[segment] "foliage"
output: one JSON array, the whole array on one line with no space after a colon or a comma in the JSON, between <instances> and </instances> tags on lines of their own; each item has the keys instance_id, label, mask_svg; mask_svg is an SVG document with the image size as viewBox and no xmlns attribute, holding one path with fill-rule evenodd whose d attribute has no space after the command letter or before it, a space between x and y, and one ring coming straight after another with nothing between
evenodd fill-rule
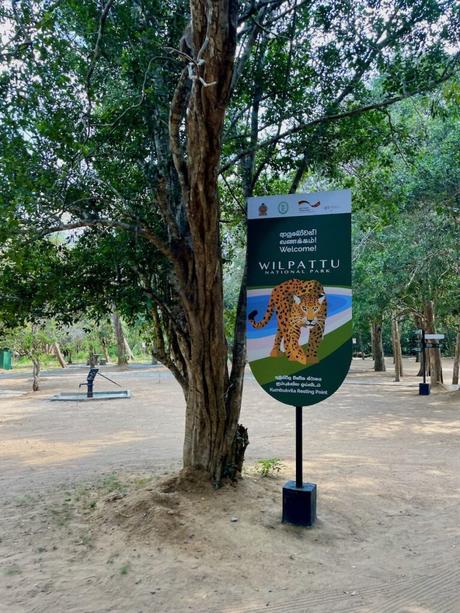
<instances>
[{"instance_id":1,"label":"foliage","mask_svg":"<svg viewBox=\"0 0 460 613\"><path fill-rule=\"evenodd\" d=\"M181 0L160 4L152 0L134 4L125 0L113 4L104 23L93 0L66 0L60 3L27 1L4 6L0 17L6 26L1 77L0 131L2 190L0 236L10 262L0 272L5 287L15 288L15 296L7 295L8 314L2 316L14 323L55 314L69 324L86 311L98 318L109 312L113 302L126 317L151 314L153 292L160 301L175 301L170 280L171 266L139 229L144 225L164 239L167 233L158 203L160 182L175 180L160 149L169 146L163 129L182 64L172 49L177 47L188 18L186 3ZM236 60L234 92L228 108L223 144L221 196L227 231L224 235L224 257L232 259L234 246L244 240L241 228L244 195L288 191L296 178L320 171L336 178L339 165L369 156L382 136L383 113L371 111L361 116L358 108L381 104L434 86L437 78L454 70L450 48L456 29L444 27L455 4L421 0L409 4L341 1L309 6L278 2L273 6L241 4L240 54ZM60 245L32 236L63 224L63 216L87 229L61 234ZM439 163L438 184L442 184L449 164ZM450 84L448 92L452 107L459 92ZM438 152L430 150L433 160L443 161ZM327 119L343 114L344 121ZM429 147L418 156L424 161ZM103 35L97 47L99 25ZM437 113L442 114L443 104L436 105ZM418 193L427 191L419 184Z\"/></svg>"},{"instance_id":2,"label":"foliage","mask_svg":"<svg viewBox=\"0 0 460 613\"><path fill-rule=\"evenodd\" d=\"M29 325L14 330L4 337L4 343L15 353L20 356L25 356L33 360L40 361L41 357L48 349L49 345L55 342L56 336L53 327L42 323L41 325Z\"/></svg>"},{"instance_id":3,"label":"foliage","mask_svg":"<svg viewBox=\"0 0 460 613\"><path fill-rule=\"evenodd\" d=\"M284 467L284 466L279 458L270 458L268 459L263 459L256 462L256 471L260 476L264 478L268 477L280 472Z\"/></svg>"},{"instance_id":4,"label":"foliage","mask_svg":"<svg viewBox=\"0 0 460 613\"><path fill-rule=\"evenodd\" d=\"M355 332L367 336L368 322L391 314L410 317L414 329L415 319L423 316L424 302L434 300L436 313L445 324L457 318L460 293L458 285L459 254L459 240L458 196L460 183L460 161L456 144L460 136L460 124L457 109L447 101L443 93L429 98L420 98L398 106L387 116L392 138L380 145L376 157L364 159L354 172L354 199L357 210L354 216L354 298ZM432 111L433 107L445 108L442 116Z\"/></svg>"}]
</instances>

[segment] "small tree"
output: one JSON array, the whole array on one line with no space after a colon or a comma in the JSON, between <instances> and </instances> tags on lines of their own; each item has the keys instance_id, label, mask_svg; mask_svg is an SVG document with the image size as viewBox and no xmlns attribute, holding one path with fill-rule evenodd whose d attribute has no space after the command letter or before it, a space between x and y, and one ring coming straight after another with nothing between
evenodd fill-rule
<instances>
[{"instance_id":1,"label":"small tree","mask_svg":"<svg viewBox=\"0 0 460 613\"><path fill-rule=\"evenodd\" d=\"M34 324L30 324L25 327L11 331L6 338L6 342L17 355L25 357L32 361L33 369L32 376L33 374L32 389L34 392L40 390L40 380L41 362L42 358L53 339L45 325Z\"/></svg>"}]
</instances>

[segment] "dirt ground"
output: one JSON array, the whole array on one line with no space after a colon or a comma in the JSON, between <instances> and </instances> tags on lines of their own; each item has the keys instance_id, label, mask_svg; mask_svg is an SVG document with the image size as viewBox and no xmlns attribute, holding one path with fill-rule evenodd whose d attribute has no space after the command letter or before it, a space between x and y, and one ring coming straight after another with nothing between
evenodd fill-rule
<instances>
[{"instance_id":1,"label":"dirt ground","mask_svg":"<svg viewBox=\"0 0 460 613\"><path fill-rule=\"evenodd\" d=\"M0 611L15 612L214 612L231 613L281 612L456 613L460 610L459 529L460 475L460 392L437 391L428 397L419 397L414 360L404 360L405 376L401 383L394 383L389 359L387 373L373 373L371 360L354 360L349 377L334 397L304 412L304 476L318 485L318 521L311 530L281 524L281 484L294 477L294 410L267 397L248 373L241 421L249 428L250 437L244 478L235 489L230 486L214 491L198 480L185 489L167 477L179 469L184 421L184 403L180 389L165 370L157 367L105 368L104 373L132 391L132 399L86 403L49 401L49 396L62 391L76 391L87 370L76 368L44 374L42 391L33 395L29 373L2 373L0 383ZM284 466L277 476L263 479L254 470L256 460L279 457ZM95 389L111 389L111 384L99 380ZM445 360L446 380L453 365Z\"/></svg>"}]
</instances>

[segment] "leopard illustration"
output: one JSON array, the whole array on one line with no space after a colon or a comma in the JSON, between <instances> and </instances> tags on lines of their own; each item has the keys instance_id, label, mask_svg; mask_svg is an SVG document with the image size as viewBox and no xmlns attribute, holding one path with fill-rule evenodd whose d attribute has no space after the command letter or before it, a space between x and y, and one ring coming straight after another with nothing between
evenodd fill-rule
<instances>
[{"instance_id":1,"label":"leopard illustration","mask_svg":"<svg viewBox=\"0 0 460 613\"><path fill-rule=\"evenodd\" d=\"M254 328L259 329L267 324L276 310L278 325L273 347L270 354L271 357L278 357L283 355L280 342L284 341L284 350L287 357L290 361L296 361L306 365L319 363L318 348L323 338L327 313L327 299L323 286L317 280L307 280L291 279L275 287L272 291L265 315L261 321L256 323L257 309L248 314L248 320ZM310 328L308 344L305 353L299 343L302 326Z\"/></svg>"}]
</instances>

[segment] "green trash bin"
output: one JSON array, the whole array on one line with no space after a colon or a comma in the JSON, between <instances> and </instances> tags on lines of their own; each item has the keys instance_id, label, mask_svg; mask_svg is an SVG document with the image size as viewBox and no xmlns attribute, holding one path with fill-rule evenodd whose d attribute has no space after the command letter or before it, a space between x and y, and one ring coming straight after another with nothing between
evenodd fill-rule
<instances>
[{"instance_id":1,"label":"green trash bin","mask_svg":"<svg viewBox=\"0 0 460 613\"><path fill-rule=\"evenodd\" d=\"M12 354L10 350L6 348L0 350L0 369L11 370L12 368Z\"/></svg>"}]
</instances>

